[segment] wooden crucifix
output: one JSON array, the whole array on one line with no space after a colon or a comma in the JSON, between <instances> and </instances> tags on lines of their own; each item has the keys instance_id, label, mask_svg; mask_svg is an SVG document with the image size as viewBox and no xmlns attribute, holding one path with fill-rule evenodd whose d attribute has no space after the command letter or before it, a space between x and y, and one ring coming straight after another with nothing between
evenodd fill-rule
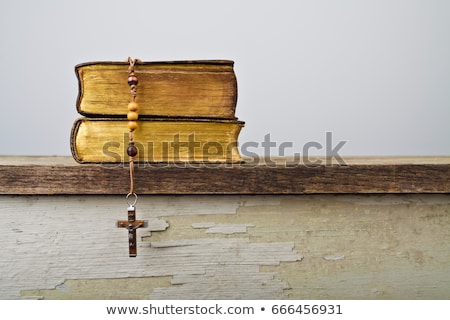
<instances>
[{"instance_id":1,"label":"wooden crucifix","mask_svg":"<svg viewBox=\"0 0 450 320\"><path fill-rule=\"evenodd\" d=\"M128 230L129 248L129 257L137 257L137 241L136 230L139 228L147 228L147 221L141 220L136 220L136 208L131 204L128 208L128 220L120 220L116 223L118 228L124 228Z\"/></svg>"}]
</instances>

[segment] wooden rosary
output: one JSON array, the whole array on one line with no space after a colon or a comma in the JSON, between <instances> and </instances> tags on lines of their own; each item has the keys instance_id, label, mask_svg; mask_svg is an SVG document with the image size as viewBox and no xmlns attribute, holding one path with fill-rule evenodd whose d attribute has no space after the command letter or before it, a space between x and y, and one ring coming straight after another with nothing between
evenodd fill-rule
<instances>
[{"instance_id":1,"label":"wooden rosary","mask_svg":"<svg viewBox=\"0 0 450 320\"><path fill-rule=\"evenodd\" d=\"M140 228L147 228L147 221L141 220L136 220L136 210L135 206L137 202L137 195L134 190L134 164L135 158L138 154L138 150L134 142L134 132L138 127L137 121L139 116L138 111L138 105L136 101L138 79L134 73L135 64L142 62L138 59L134 59L128 58L129 65L128 70L128 84L131 89L131 100L128 105L128 111L127 116L128 120L129 138L127 150L127 154L129 158L130 186L130 190L126 197L126 201L128 205L128 220L119 220L116 225L120 228L124 228L128 230L129 248L129 257L137 257L137 241L136 230Z\"/></svg>"}]
</instances>

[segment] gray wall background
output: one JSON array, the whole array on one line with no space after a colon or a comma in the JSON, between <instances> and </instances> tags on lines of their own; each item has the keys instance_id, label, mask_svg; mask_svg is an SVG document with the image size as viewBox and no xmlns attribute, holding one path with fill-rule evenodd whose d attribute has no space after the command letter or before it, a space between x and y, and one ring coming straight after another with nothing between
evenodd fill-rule
<instances>
[{"instance_id":1,"label":"gray wall background","mask_svg":"<svg viewBox=\"0 0 450 320\"><path fill-rule=\"evenodd\" d=\"M95 1L50 1L0 0L0 155L70 155L69 140L70 129L77 116L75 105L78 87L73 68L78 63L90 61L121 61L132 55L146 61L197 59L234 59L239 88L237 116L247 123L240 136L240 144L250 141L257 142L260 147L251 151L262 154L261 142L268 133L277 146L284 142L293 142L286 154L302 151L302 146L313 140L325 146L326 132L332 132L333 146L342 140L348 142L338 151L342 155L450 155L450 0L345 0L251 1L237 0L217 1L183 0L153 1ZM324 149L309 151L321 155L325 153ZM279 151L272 147L271 154L276 155Z\"/></svg>"}]
</instances>

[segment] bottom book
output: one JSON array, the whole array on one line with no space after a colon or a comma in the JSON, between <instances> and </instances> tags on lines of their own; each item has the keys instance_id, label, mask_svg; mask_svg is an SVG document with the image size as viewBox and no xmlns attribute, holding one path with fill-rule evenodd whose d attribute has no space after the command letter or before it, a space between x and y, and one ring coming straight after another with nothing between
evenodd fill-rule
<instances>
[{"instance_id":1,"label":"bottom book","mask_svg":"<svg viewBox=\"0 0 450 320\"><path fill-rule=\"evenodd\" d=\"M147 118L138 121L139 126L134 132L134 142L138 150L137 161L143 162L242 162L237 143L239 133L245 122L234 120L158 118ZM127 162L129 158L126 151L129 136L126 119L82 118L76 120L72 128L70 141L72 154L75 160L80 163L112 163Z\"/></svg>"}]
</instances>

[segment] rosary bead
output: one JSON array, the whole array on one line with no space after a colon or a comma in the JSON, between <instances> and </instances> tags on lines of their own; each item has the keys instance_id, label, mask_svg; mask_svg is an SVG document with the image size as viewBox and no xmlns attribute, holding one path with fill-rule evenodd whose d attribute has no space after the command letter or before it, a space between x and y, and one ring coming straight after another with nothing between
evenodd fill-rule
<instances>
[{"instance_id":1,"label":"rosary bead","mask_svg":"<svg viewBox=\"0 0 450 320\"><path fill-rule=\"evenodd\" d=\"M128 112L127 116L128 120L132 121L136 121L138 118L138 113L133 111L129 111L131 112Z\"/></svg>"},{"instance_id":2,"label":"rosary bead","mask_svg":"<svg viewBox=\"0 0 450 320\"><path fill-rule=\"evenodd\" d=\"M134 130L137 129L138 125L139 124L135 121L129 121L128 123L128 127L130 130Z\"/></svg>"},{"instance_id":3,"label":"rosary bead","mask_svg":"<svg viewBox=\"0 0 450 320\"><path fill-rule=\"evenodd\" d=\"M137 155L138 151L135 145L129 145L127 149L127 152L128 156L133 157Z\"/></svg>"},{"instance_id":4,"label":"rosary bead","mask_svg":"<svg viewBox=\"0 0 450 320\"><path fill-rule=\"evenodd\" d=\"M133 101L129 103L128 106L128 110L131 111L137 111L138 109L138 104L134 101Z\"/></svg>"},{"instance_id":5,"label":"rosary bead","mask_svg":"<svg viewBox=\"0 0 450 320\"><path fill-rule=\"evenodd\" d=\"M128 78L128 83L130 86L135 85L139 84L138 83L138 78L134 75L130 75Z\"/></svg>"}]
</instances>

